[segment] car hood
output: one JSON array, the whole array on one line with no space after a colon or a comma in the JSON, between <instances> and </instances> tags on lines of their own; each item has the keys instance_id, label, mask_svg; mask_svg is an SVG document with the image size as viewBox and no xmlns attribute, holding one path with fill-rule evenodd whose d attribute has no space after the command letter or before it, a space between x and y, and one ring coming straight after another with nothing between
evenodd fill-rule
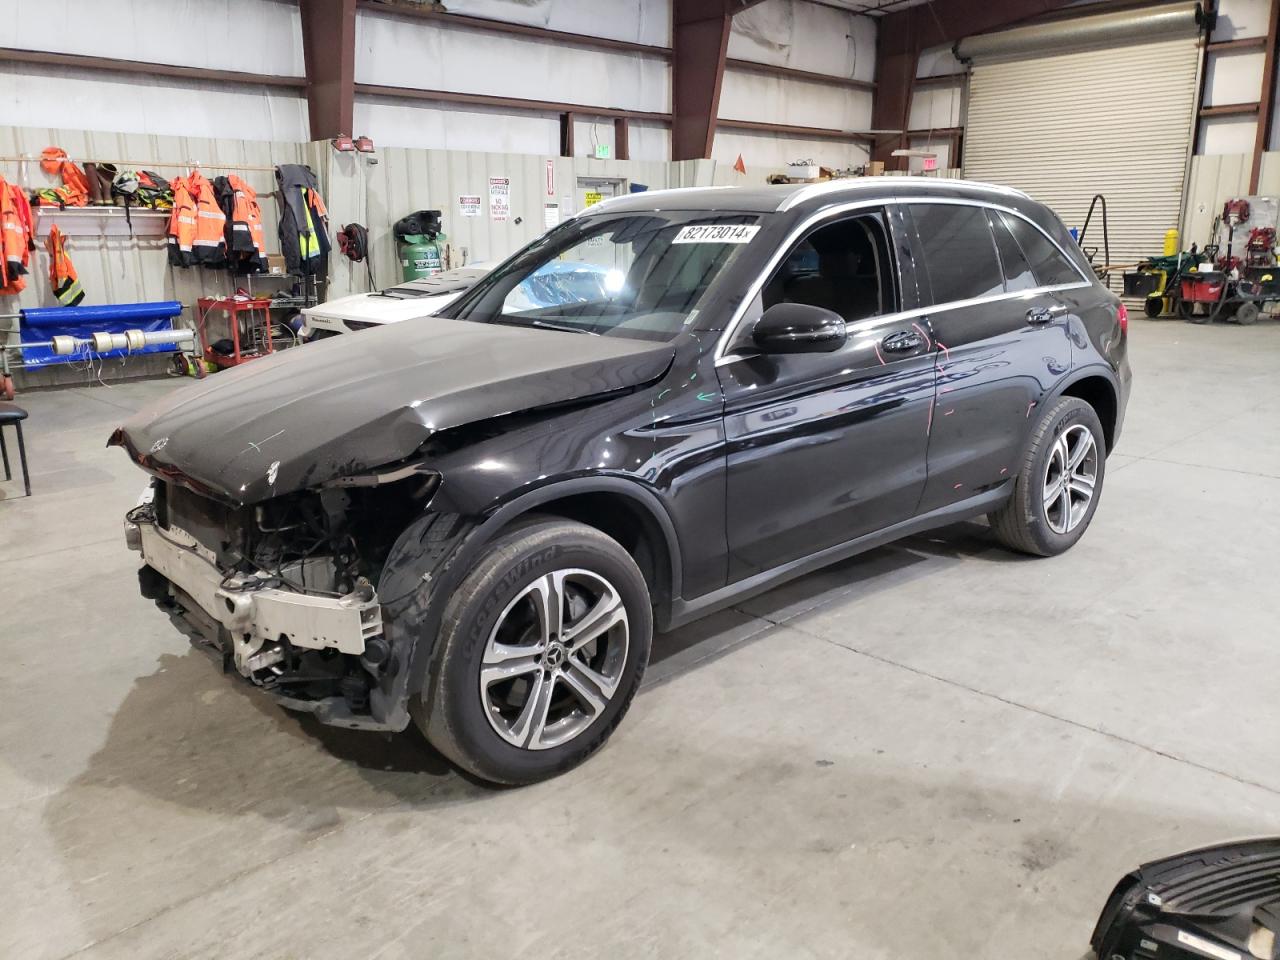
<instances>
[{"instance_id":1,"label":"car hood","mask_svg":"<svg viewBox=\"0 0 1280 960\"><path fill-rule=\"evenodd\" d=\"M433 276L400 283L382 292L354 294L326 301L300 311L308 317L360 320L387 323L416 318L434 313L455 300L489 272L489 265L476 265L443 272ZM419 295L397 295L397 291L413 292Z\"/></svg>"},{"instance_id":2,"label":"car hood","mask_svg":"<svg viewBox=\"0 0 1280 960\"><path fill-rule=\"evenodd\" d=\"M181 388L131 417L108 441L123 446L147 469L231 502L249 504L405 459L436 432L506 414L591 398L653 382L667 372L675 353L673 344L428 317L417 322L371 329L356 337L332 338L283 351Z\"/></svg>"},{"instance_id":3,"label":"car hood","mask_svg":"<svg viewBox=\"0 0 1280 960\"><path fill-rule=\"evenodd\" d=\"M312 319L356 320L377 323L393 323L433 314L456 300L464 291L455 291L401 299L366 293L340 298L320 304L302 311L305 316Z\"/></svg>"}]
</instances>

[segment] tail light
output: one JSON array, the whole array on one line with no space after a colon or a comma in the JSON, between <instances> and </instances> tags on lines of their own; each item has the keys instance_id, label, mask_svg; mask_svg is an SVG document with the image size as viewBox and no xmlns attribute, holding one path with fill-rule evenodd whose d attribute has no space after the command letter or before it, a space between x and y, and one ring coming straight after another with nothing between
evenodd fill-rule
<instances>
[{"instance_id":1,"label":"tail light","mask_svg":"<svg viewBox=\"0 0 1280 960\"><path fill-rule=\"evenodd\" d=\"M1117 318L1120 330L1123 336L1127 336L1129 319L1127 307L1122 303L1118 305Z\"/></svg>"}]
</instances>

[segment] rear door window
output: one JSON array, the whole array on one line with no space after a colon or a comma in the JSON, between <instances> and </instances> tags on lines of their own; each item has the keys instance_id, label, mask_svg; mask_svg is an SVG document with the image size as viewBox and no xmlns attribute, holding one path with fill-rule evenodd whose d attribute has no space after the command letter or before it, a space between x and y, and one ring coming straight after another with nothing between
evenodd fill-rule
<instances>
[{"instance_id":1,"label":"rear door window","mask_svg":"<svg viewBox=\"0 0 1280 960\"><path fill-rule=\"evenodd\" d=\"M972 299L1004 292L1004 281L991 230L984 209L977 206L957 204L911 204L910 208L918 234L932 287L934 305Z\"/></svg>"},{"instance_id":2,"label":"rear door window","mask_svg":"<svg viewBox=\"0 0 1280 960\"><path fill-rule=\"evenodd\" d=\"M987 210L995 239L1003 274L1006 290L1012 292L1035 288L1037 282L1028 260L1017 243L999 211Z\"/></svg>"},{"instance_id":3,"label":"rear door window","mask_svg":"<svg viewBox=\"0 0 1280 960\"><path fill-rule=\"evenodd\" d=\"M1082 277L1065 256L1038 228L1020 217L1001 213L1002 218L1025 255L1040 286L1052 286L1082 282Z\"/></svg>"}]
</instances>

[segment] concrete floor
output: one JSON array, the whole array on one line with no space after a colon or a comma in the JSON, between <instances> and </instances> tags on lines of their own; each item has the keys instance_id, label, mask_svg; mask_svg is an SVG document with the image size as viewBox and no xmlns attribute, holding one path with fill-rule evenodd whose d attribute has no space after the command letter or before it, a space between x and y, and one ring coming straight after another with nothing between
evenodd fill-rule
<instances>
[{"instance_id":1,"label":"concrete floor","mask_svg":"<svg viewBox=\"0 0 1280 960\"><path fill-rule=\"evenodd\" d=\"M326 729L287 713L217 670L136 593L135 560L122 545L119 522L144 480L105 436L129 409L174 387L165 381L26 394L35 498L7 484L0 522L0 956L17 958L640 957L1080 957L1110 886L1139 861L1207 842L1280 831L1280 587L1280 322L1243 328L1135 321L1131 344L1137 389L1092 530L1068 556L1052 561L1020 559L994 546L984 524L967 524L865 555L662 639L644 691L607 749L575 773L530 789L491 792L457 776L413 733L389 739Z\"/></svg>"}]
</instances>

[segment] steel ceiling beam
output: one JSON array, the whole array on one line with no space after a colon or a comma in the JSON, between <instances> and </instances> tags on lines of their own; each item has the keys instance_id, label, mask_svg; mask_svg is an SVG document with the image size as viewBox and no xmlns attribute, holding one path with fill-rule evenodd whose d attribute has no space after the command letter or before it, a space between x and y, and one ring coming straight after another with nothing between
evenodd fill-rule
<instances>
[{"instance_id":1,"label":"steel ceiling beam","mask_svg":"<svg viewBox=\"0 0 1280 960\"><path fill-rule=\"evenodd\" d=\"M0 49L0 62L15 62L126 74L183 79L204 82L266 86L302 90L308 85L305 77L270 75L113 58L4 47Z\"/></svg>"},{"instance_id":2,"label":"steel ceiling beam","mask_svg":"<svg viewBox=\"0 0 1280 960\"><path fill-rule=\"evenodd\" d=\"M1269 144L1270 131L1275 105L1275 85L1277 46L1280 42L1280 0L1271 0L1268 31L1265 41L1265 55L1259 107L1249 185L1249 194L1258 193L1263 156Z\"/></svg>"},{"instance_id":3,"label":"steel ceiling beam","mask_svg":"<svg viewBox=\"0 0 1280 960\"><path fill-rule=\"evenodd\" d=\"M733 13L746 8L737 0L674 0L672 15L673 56L672 61L672 160L702 159L710 157L721 93Z\"/></svg>"},{"instance_id":4,"label":"steel ceiling beam","mask_svg":"<svg viewBox=\"0 0 1280 960\"><path fill-rule=\"evenodd\" d=\"M300 0L305 68L308 80L308 102L311 140L318 140L353 134L356 0Z\"/></svg>"},{"instance_id":5,"label":"steel ceiling beam","mask_svg":"<svg viewBox=\"0 0 1280 960\"><path fill-rule=\"evenodd\" d=\"M581 103L572 103L419 88L358 83L354 87L354 92L363 97L379 97L445 103L520 112L534 112L560 114L569 113L585 117L624 119L662 123L671 122L670 113L632 110Z\"/></svg>"}]
</instances>

